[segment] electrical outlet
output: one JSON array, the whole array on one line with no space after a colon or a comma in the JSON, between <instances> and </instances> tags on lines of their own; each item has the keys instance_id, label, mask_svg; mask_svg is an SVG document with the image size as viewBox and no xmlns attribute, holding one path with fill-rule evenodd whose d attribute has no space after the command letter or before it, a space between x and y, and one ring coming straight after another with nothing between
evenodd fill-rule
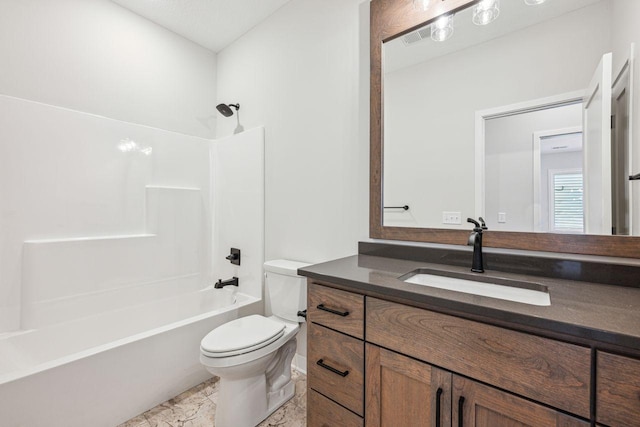
<instances>
[{"instance_id":1,"label":"electrical outlet","mask_svg":"<svg viewBox=\"0 0 640 427\"><path fill-rule=\"evenodd\" d=\"M445 224L461 224L461 213L459 212L451 212L443 211L442 216L442 223Z\"/></svg>"},{"instance_id":2,"label":"electrical outlet","mask_svg":"<svg viewBox=\"0 0 640 427\"><path fill-rule=\"evenodd\" d=\"M499 212L498 215L498 223L506 223L507 221L507 217L506 219L507 214L504 212Z\"/></svg>"}]
</instances>

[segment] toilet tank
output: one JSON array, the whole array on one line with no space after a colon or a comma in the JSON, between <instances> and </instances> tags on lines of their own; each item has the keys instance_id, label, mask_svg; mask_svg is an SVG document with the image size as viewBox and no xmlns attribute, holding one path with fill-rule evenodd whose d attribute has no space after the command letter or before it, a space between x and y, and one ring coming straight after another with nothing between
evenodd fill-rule
<instances>
[{"instance_id":1,"label":"toilet tank","mask_svg":"<svg viewBox=\"0 0 640 427\"><path fill-rule=\"evenodd\" d=\"M306 309L307 295L306 278L297 275L297 269L307 266L311 264L301 262L286 260L272 260L264 263L265 283L265 298L267 303L266 310L268 315L274 315L285 320L293 322L300 322L305 320L304 318L297 316L297 311Z\"/></svg>"}]
</instances>

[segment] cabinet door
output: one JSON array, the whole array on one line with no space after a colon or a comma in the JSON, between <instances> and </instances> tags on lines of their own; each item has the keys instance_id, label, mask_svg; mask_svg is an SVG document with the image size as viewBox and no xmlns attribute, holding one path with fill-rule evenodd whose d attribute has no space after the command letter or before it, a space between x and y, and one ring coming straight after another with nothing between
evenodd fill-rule
<instances>
[{"instance_id":1,"label":"cabinet door","mask_svg":"<svg viewBox=\"0 0 640 427\"><path fill-rule=\"evenodd\" d=\"M588 422L577 419L546 407L474 381L454 375L453 379L452 416L454 426L477 427L586 427L590 425Z\"/></svg>"},{"instance_id":2,"label":"cabinet door","mask_svg":"<svg viewBox=\"0 0 640 427\"><path fill-rule=\"evenodd\" d=\"M597 404L596 412L597 416L597 422L613 426L640 426L640 360L598 351L597 359L597 378L596 382L597 392L596 400Z\"/></svg>"},{"instance_id":3,"label":"cabinet door","mask_svg":"<svg viewBox=\"0 0 640 427\"><path fill-rule=\"evenodd\" d=\"M367 343L365 350L366 357L365 426L371 427L404 426L402 427L421 426L451 427L451 373L433 367L429 365Z\"/></svg>"},{"instance_id":4,"label":"cabinet door","mask_svg":"<svg viewBox=\"0 0 640 427\"><path fill-rule=\"evenodd\" d=\"M447 370L511 392L582 417L586 419L590 414L591 352L588 348L544 338L400 304L367 297L366 304L366 340L386 348L393 349Z\"/></svg>"}]
</instances>

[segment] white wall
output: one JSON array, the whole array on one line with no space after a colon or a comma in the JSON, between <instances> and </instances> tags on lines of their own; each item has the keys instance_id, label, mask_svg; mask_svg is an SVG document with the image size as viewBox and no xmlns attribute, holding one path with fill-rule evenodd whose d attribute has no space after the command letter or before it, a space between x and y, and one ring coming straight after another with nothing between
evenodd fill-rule
<instances>
[{"instance_id":1,"label":"white wall","mask_svg":"<svg viewBox=\"0 0 640 427\"><path fill-rule=\"evenodd\" d=\"M117 119L208 138L214 136L215 114L215 54L107 0L1 0L0 5L0 56L2 63L0 74L0 94L33 100Z\"/></svg>"},{"instance_id":2,"label":"white wall","mask_svg":"<svg viewBox=\"0 0 640 427\"><path fill-rule=\"evenodd\" d=\"M361 21L368 22L368 9L360 6L361 0L293 0L218 55L217 89L219 102L239 102L241 123L247 128L264 124L266 135L266 259L281 258L312 262L317 262L357 253L357 240L367 236L368 169L368 134L363 131L362 114L368 115L368 98L361 93L368 84L368 60L363 61L360 46L368 57L368 25L363 28ZM236 125L235 116L218 121L218 138L231 134Z\"/></svg>"},{"instance_id":3,"label":"white wall","mask_svg":"<svg viewBox=\"0 0 640 427\"><path fill-rule=\"evenodd\" d=\"M213 180L213 205L212 271L214 281L220 279L225 280L235 277L239 278L239 291L257 298L263 298L264 226L264 128L259 127L212 142L211 165ZM225 257L229 255L231 247L241 249L241 262L239 266L230 263Z\"/></svg>"},{"instance_id":4,"label":"white wall","mask_svg":"<svg viewBox=\"0 0 640 427\"><path fill-rule=\"evenodd\" d=\"M293 0L218 55L217 89L219 102L241 103L240 118L245 128L265 125L265 259L288 259L316 263L357 253L357 241L368 237L368 184L369 44L369 2L360 0ZM235 117L218 120L218 138L231 134L236 125ZM298 337L299 361L306 358L306 336L304 327Z\"/></svg>"},{"instance_id":5,"label":"white wall","mask_svg":"<svg viewBox=\"0 0 640 427\"><path fill-rule=\"evenodd\" d=\"M384 205L411 205L411 219L399 222L398 226L428 226L442 228L442 211L459 211L463 218L474 215L474 115L477 111L586 88L602 54L610 49L610 36L607 17L609 13L608 2L603 2L467 49L385 75L385 155ZM390 212L385 217L385 224L398 219L402 215ZM460 228L469 228L464 221Z\"/></svg>"}]
</instances>

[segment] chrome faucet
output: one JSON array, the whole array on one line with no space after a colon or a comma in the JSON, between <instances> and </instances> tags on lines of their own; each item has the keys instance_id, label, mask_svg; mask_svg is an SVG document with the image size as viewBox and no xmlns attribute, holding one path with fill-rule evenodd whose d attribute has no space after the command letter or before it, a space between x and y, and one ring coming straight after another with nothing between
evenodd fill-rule
<instances>
[{"instance_id":1,"label":"chrome faucet","mask_svg":"<svg viewBox=\"0 0 640 427\"><path fill-rule=\"evenodd\" d=\"M468 241L468 245L473 246L474 250L471 270L472 272L483 273L484 271L483 263L482 244L482 235L483 231L488 229L482 217L479 217L480 223L471 218L467 218L467 222L474 224L473 230L469 237Z\"/></svg>"},{"instance_id":2,"label":"chrome faucet","mask_svg":"<svg viewBox=\"0 0 640 427\"><path fill-rule=\"evenodd\" d=\"M220 279L215 283L214 288L218 289L222 288L226 286L239 286L239 279L236 277L232 277L234 278L224 281Z\"/></svg>"}]
</instances>

